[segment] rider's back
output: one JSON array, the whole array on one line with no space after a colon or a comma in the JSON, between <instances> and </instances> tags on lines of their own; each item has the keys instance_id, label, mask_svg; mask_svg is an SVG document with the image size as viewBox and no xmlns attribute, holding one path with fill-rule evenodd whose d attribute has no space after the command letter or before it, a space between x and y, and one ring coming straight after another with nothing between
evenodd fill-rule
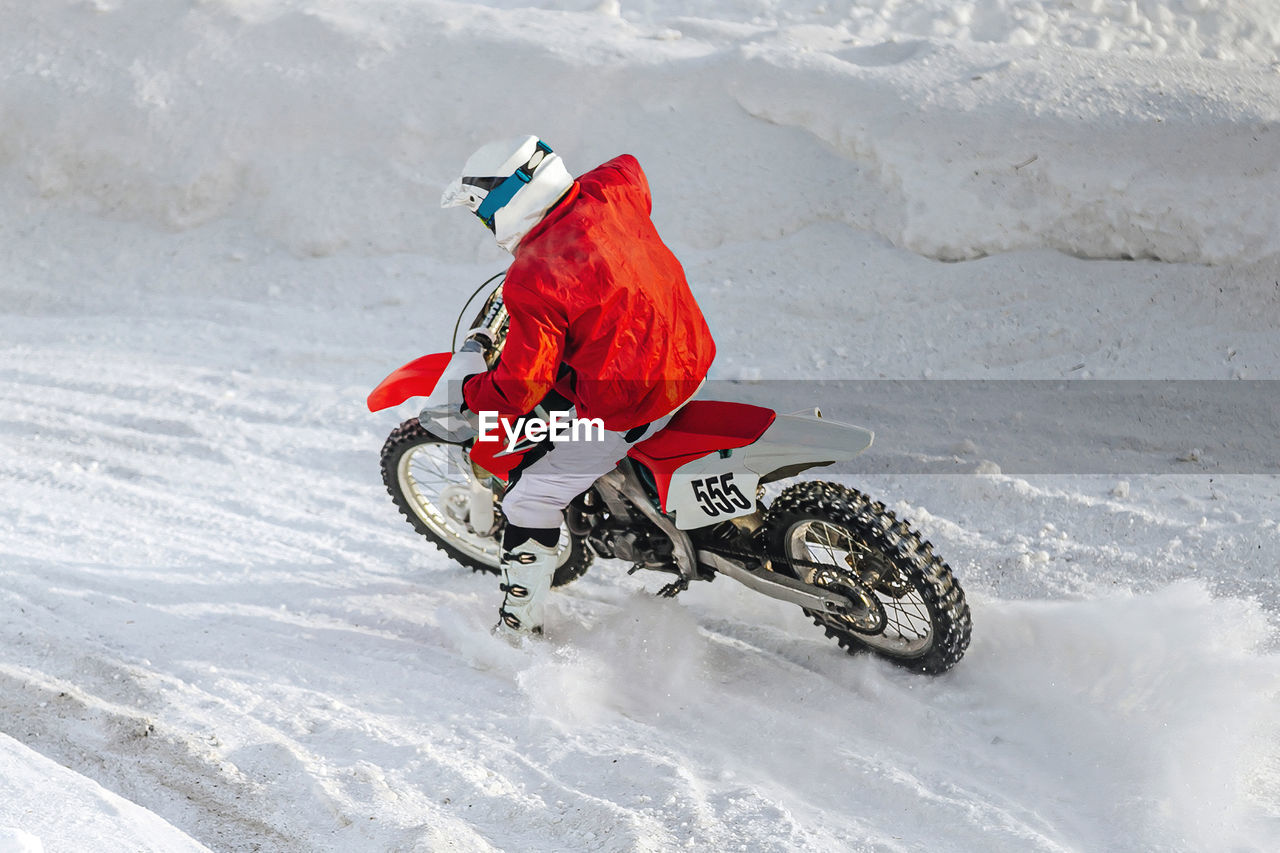
<instances>
[{"instance_id":1,"label":"rider's back","mask_svg":"<svg viewBox=\"0 0 1280 853\"><path fill-rule=\"evenodd\" d=\"M578 417L600 418L610 430L626 430L665 415L694 393L716 354L712 335L690 290L681 265L660 238L650 218L651 202L647 180L634 156L622 155L579 177L564 199L520 242L504 283L504 299L518 328L509 336L499 369L486 378L500 387L520 378L526 380L527 394L520 403L532 408L549 381L576 405ZM511 403L509 388L503 399Z\"/></svg>"}]
</instances>

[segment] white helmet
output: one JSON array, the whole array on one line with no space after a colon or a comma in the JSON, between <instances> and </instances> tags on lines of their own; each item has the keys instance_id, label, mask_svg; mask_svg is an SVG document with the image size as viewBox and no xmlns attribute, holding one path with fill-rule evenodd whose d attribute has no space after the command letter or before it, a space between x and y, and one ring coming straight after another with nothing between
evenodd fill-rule
<instances>
[{"instance_id":1,"label":"white helmet","mask_svg":"<svg viewBox=\"0 0 1280 853\"><path fill-rule=\"evenodd\" d=\"M558 156L535 135L492 143L482 147L467 160L460 176L446 188L441 200L441 207L466 206L492 231L501 247L512 253L521 240L571 187L573 180Z\"/></svg>"}]
</instances>

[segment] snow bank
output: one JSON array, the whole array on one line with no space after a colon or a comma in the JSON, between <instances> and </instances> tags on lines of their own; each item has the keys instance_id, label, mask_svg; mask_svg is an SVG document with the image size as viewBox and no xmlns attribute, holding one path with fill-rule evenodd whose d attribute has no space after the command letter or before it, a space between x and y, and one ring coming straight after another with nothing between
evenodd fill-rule
<instances>
[{"instance_id":1,"label":"snow bank","mask_svg":"<svg viewBox=\"0 0 1280 853\"><path fill-rule=\"evenodd\" d=\"M651 24L683 16L731 22L761 29L800 24L826 25L863 43L891 41L905 36L1018 45L1040 45L1083 48L1124 53L1196 55L1210 59L1273 61L1280 55L1280 20L1273 5L1265 0L1072 0L1063 3L1040 0L919 0L912 2L837 0L807 3L782 0L643 0L608 3L597 0L485 0L485 5L508 9L532 6L545 9L609 11L635 23Z\"/></svg>"},{"instance_id":2,"label":"snow bank","mask_svg":"<svg viewBox=\"0 0 1280 853\"><path fill-rule=\"evenodd\" d=\"M16 227L30 227L42 209L34 198L180 230L218 222L283 243L298 255L406 251L455 260L498 257L472 223L436 211L439 191L475 144L526 129L542 132L578 171L626 149L638 154L651 174L660 226L675 242L704 247L776 237L825 220L845 223L932 258L957 259L1020 248L1048 247L1087 257L1143 257L1221 264L1280 253L1280 77L1261 60L1235 63L1076 49L1074 17L1120 21L1101 0L1071 6L1066 19L1041 4L903 5L828 7L818 23L792 24L810 7L769 5L753 23L669 17L661 5L627 17L594 12L522 11L518 21L492 8L436 2L242 4L153 0L118 5L104 1L50 6L13 3L1 42L6 85L0 96L0 178L28 202L8 213ZM1130 3L1133 14L1225 40L1262 12L1247 3L1164 12L1155 3ZM1253 25L1249 58L1274 42L1274 28ZM1185 27L1186 14L1236 23ZM1002 37L1001 14L1020 25Z\"/></svg>"},{"instance_id":3,"label":"snow bank","mask_svg":"<svg viewBox=\"0 0 1280 853\"><path fill-rule=\"evenodd\" d=\"M797 56L784 46L752 48L732 91L745 109L762 120L810 132L857 169L853 181L814 174L814 190L833 202L838 218L888 236L896 244L946 261L999 251L1046 247L1085 257L1221 263L1259 258L1280 251L1280 208L1269 200L1280 197L1280 74L1241 67L1213 69L1190 61L1125 58L1099 64L1071 51L981 49L923 40L855 47ZM797 88L813 96L796 98Z\"/></svg>"},{"instance_id":4,"label":"snow bank","mask_svg":"<svg viewBox=\"0 0 1280 853\"><path fill-rule=\"evenodd\" d=\"M105 789L85 777L42 756L0 732L0 853L77 853L88 850L97 853L176 853L208 849L145 809Z\"/></svg>"}]
</instances>

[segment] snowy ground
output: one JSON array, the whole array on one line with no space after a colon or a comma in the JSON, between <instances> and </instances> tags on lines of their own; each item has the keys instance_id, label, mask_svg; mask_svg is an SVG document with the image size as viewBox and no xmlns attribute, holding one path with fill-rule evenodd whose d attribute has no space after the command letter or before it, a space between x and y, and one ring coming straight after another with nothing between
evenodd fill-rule
<instances>
[{"instance_id":1,"label":"snowy ground","mask_svg":"<svg viewBox=\"0 0 1280 853\"><path fill-rule=\"evenodd\" d=\"M910 517L954 567L974 605L974 645L955 671L931 681L841 653L798 613L718 580L668 603L646 593L661 583L604 562L556 599L547 644L517 652L489 638L497 590L430 551L393 510L377 476L377 451L397 414L368 415L363 396L392 366L442 346L464 294L504 263L473 220L435 207L440 187L477 143L525 130L543 134L579 172L625 149L648 169L660 226L685 262L718 339L717 379L1253 379L1265 411L1280 373L1280 40L1273 4L1253 2L771 2L467 4L325 0L266 3L96 0L0 8L0 615L0 850L281 850L1273 850L1280 846L1279 504L1275 445L1256 437L1234 449L1229 473L1213 466L1221 435L1167 451L1178 464L956 475L924 474L950 453L961 471L980 470L1001 451L969 431L841 476ZM1081 455L1152 446L1140 425L1080 434ZM918 424L879 400L861 419L887 448Z\"/></svg>"}]
</instances>

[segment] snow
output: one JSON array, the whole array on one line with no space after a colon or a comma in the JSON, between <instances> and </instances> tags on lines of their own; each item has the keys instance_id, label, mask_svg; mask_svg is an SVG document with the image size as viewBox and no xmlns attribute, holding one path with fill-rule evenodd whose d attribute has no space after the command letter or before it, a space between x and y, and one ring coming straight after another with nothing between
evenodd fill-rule
<instances>
[{"instance_id":1,"label":"snow","mask_svg":"<svg viewBox=\"0 0 1280 853\"><path fill-rule=\"evenodd\" d=\"M7 735L0 734L0 851L7 853L54 853L58 851L110 850L153 851L205 851L209 850L141 807L105 789L81 775L38 754Z\"/></svg>"},{"instance_id":2,"label":"snow","mask_svg":"<svg viewBox=\"0 0 1280 853\"><path fill-rule=\"evenodd\" d=\"M1280 519L1273 423L1280 366L1280 19L1263 0L893 2L516 2L92 0L0 7L0 610L0 850L438 850L1272 850L1280 846L1280 661L1278 654ZM440 189L478 143L522 132L542 133L576 171L628 150L650 175L659 227L683 260L718 339L715 379L849 411L878 435L865 461L836 474L912 520L956 570L974 606L974 645L952 673L930 680L840 652L797 612L720 579L663 602L650 595L663 582L604 561L554 599L547 643L514 650L492 639L496 584L452 565L402 523L378 481L377 450L403 412L369 415L363 396L392 367L444 345L463 297L505 261L473 220L435 207ZM1116 415L1086 393L1075 420L1028 411L1038 429L1002 436L989 421L932 415L888 386L846 397L839 380L906 380L965 412L1002 380L1193 380L1208 425L1198 437ZM1259 402L1229 418L1213 380L1244 380Z\"/></svg>"}]
</instances>

